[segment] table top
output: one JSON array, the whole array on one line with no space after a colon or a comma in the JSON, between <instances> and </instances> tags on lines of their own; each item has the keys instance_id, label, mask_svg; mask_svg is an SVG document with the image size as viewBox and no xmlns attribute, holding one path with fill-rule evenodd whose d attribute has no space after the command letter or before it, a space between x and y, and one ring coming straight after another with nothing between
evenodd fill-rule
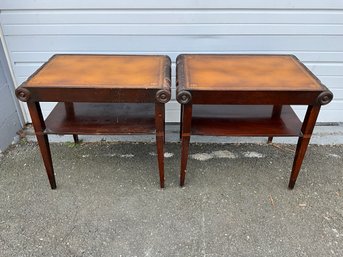
<instances>
[{"instance_id":1,"label":"table top","mask_svg":"<svg viewBox=\"0 0 343 257\"><path fill-rule=\"evenodd\" d=\"M227 54L215 55L209 55L196 54L192 55L180 55L179 62L183 67L181 71L183 79L183 88L191 90L219 90L276 91L323 91L323 86L317 78L293 55L231 55Z\"/></svg>"},{"instance_id":2,"label":"table top","mask_svg":"<svg viewBox=\"0 0 343 257\"><path fill-rule=\"evenodd\" d=\"M165 56L157 56L121 55L65 55L55 55L28 79L25 83L26 88L44 87L49 88L124 88L143 88L148 89L161 88L166 77L165 67L169 65L169 58Z\"/></svg>"}]
</instances>

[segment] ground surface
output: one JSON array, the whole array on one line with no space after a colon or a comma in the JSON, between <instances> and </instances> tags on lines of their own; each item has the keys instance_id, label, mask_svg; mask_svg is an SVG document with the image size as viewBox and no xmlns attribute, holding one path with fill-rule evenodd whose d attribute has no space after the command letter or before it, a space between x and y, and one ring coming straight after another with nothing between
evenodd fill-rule
<instances>
[{"instance_id":1,"label":"ground surface","mask_svg":"<svg viewBox=\"0 0 343 257\"><path fill-rule=\"evenodd\" d=\"M185 187L178 187L179 157L180 144L166 144L166 189L159 190L157 167L154 144L122 144L108 143L84 144L73 148L71 144L51 144L58 189L50 190L36 143L28 143L16 145L0 156L0 256L206 256L343 256L343 146L319 146L311 145L294 190L290 191L287 187L292 162L294 145L223 144L192 144Z\"/></svg>"}]
</instances>

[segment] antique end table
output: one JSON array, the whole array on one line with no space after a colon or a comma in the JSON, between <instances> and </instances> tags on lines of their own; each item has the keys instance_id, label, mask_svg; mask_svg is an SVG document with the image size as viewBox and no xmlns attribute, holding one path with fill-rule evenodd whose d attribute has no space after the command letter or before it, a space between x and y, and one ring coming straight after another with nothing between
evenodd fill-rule
<instances>
[{"instance_id":1,"label":"antique end table","mask_svg":"<svg viewBox=\"0 0 343 257\"><path fill-rule=\"evenodd\" d=\"M295 136L299 137L289 184L290 190L294 187L321 105L328 104L334 96L294 55L180 55L177 59L177 99L181 106L181 112L180 135L182 142L180 185L184 186L189 148L190 135L233 136L267 136L270 143L275 136ZM290 105L308 105L304 121L300 121L292 109Z\"/></svg>"},{"instance_id":2,"label":"antique end table","mask_svg":"<svg viewBox=\"0 0 343 257\"><path fill-rule=\"evenodd\" d=\"M171 96L170 81L170 71L171 63L169 57L165 56L111 55L63 55L55 55L23 83L16 91L17 97L22 101L27 102L33 125L49 180L52 189L56 189L56 185L48 138L47 134L72 134L76 143L80 134L96 135L101 134L114 134L118 135L137 134L156 134L156 138L160 185L162 189L164 185L164 154L165 122L165 103L169 101ZM43 118L39 102L59 102L45 121Z\"/></svg>"}]
</instances>

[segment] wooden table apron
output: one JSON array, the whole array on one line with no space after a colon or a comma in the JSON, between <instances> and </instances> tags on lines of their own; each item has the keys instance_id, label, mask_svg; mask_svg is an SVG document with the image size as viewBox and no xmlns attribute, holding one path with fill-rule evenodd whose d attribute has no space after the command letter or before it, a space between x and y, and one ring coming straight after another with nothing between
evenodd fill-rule
<instances>
[{"instance_id":1,"label":"wooden table apron","mask_svg":"<svg viewBox=\"0 0 343 257\"><path fill-rule=\"evenodd\" d=\"M186 67L185 58L188 56L201 58L202 55L180 55L177 59L177 101L181 104L180 123L180 137L182 141L180 178L180 185L183 186L185 182L190 138L191 134L205 135L207 131L208 135L243 136L268 136L268 143L272 142L273 136L299 136L288 188L293 189L301 167L312 134L321 106L329 103L333 97L332 93L294 56L290 57L297 60L302 68L310 75L319 86L319 88L315 90L308 89L304 90L285 89L281 90L272 90L224 89L218 89L188 88L188 78L192 72ZM202 109L206 111L206 106L213 108L218 105L228 105L228 109L234 105L245 105L249 106L258 105L270 105L274 106L271 112L270 121L279 118L284 106L295 105L308 105L306 114L302 124L300 124L298 133L280 134L268 135L266 128L253 127L250 134L246 131L240 132L239 130L244 121L239 120L237 124L231 124L237 128L224 130L221 128L216 128L216 124L222 124L219 122L208 121L207 126L203 129L195 129L192 127L194 109L203 104ZM229 56L250 56L248 55L226 55ZM212 55L216 57L221 55Z\"/></svg>"},{"instance_id":2,"label":"wooden table apron","mask_svg":"<svg viewBox=\"0 0 343 257\"><path fill-rule=\"evenodd\" d=\"M78 142L78 134L154 134L156 135L157 155L159 169L160 185L162 189L164 186L164 152L165 130L165 103L169 101L171 96L170 81L170 59L165 56L159 56L163 59L163 64L157 72L160 72L162 77L161 84L153 88L145 88L144 86L132 88L126 88L122 86L93 86L89 85L85 87L69 85L45 85L27 86L27 83L33 78L52 60L59 57L68 59L68 55L55 55L16 90L16 95L18 99L27 103L28 107L39 146L50 184L52 189L56 189L56 184L48 138L46 134L73 134L75 143ZM75 115L75 111L86 111L91 107L93 102L93 105L110 103L107 105L97 105L101 108L108 107L113 109L124 105L118 103L126 103L139 113L141 105L151 112L145 123L135 122L134 120L126 119L124 125L135 126L135 128L130 130L130 127L111 125L107 119L107 127L100 129L95 126L85 125L76 122ZM61 102L55 108L57 112L52 111L47 120L50 124L54 124L54 118L59 116L63 107L60 104L64 103L66 119L65 120L69 122L69 126L56 126L52 129L47 128L46 122L43 118L40 106L40 102ZM78 58L81 56L85 58L94 57L105 58L111 58L116 56L76 55L69 55ZM122 112L124 117L130 109L124 110L119 108L117 112ZM149 107L150 103L154 107ZM145 115L141 113L136 115ZM107 118L111 118L109 114Z\"/></svg>"}]
</instances>

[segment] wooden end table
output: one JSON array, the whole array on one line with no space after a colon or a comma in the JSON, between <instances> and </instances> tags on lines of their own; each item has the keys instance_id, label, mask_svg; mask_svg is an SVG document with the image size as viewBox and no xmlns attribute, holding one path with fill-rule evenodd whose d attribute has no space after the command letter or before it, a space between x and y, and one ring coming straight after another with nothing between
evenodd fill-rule
<instances>
[{"instance_id":1,"label":"wooden end table","mask_svg":"<svg viewBox=\"0 0 343 257\"><path fill-rule=\"evenodd\" d=\"M190 135L241 136L266 136L271 143L274 136L295 136L299 137L289 184L289 189L293 188L300 170L321 105L328 104L334 96L294 55L180 55L177 59L177 99L181 106L180 136L182 140L181 167L180 176L180 185L184 186L189 148ZM289 105L308 105L305 118L302 123Z\"/></svg>"},{"instance_id":2,"label":"wooden end table","mask_svg":"<svg viewBox=\"0 0 343 257\"><path fill-rule=\"evenodd\" d=\"M79 134L87 134L91 135L106 134L126 135L135 134L156 134L156 138L160 183L162 189L164 185L164 154L165 122L165 103L169 101L171 96L170 81L170 71L171 63L168 56L140 56L134 55L130 56L110 55L55 55L41 67L16 90L17 97L22 101L27 102L28 107L39 146L52 190L56 188L55 178L47 134L72 134L77 144ZM59 102L45 121L42 116L40 102Z\"/></svg>"}]
</instances>

